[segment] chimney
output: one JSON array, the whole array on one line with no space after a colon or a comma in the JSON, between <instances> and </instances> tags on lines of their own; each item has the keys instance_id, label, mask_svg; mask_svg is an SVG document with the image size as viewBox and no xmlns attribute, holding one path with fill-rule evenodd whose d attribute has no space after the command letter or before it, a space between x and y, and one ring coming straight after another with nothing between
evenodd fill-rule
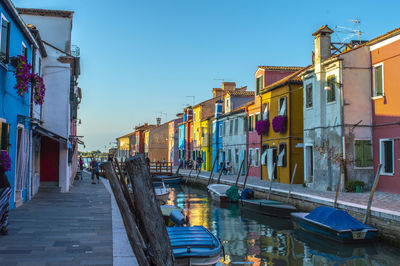
<instances>
[{"instance_id":1,"label":"chimney","mask_svg":"<svg viewBox=\"0 0 400 266\"><path fill-rule=\"evenodd\" d=\"M220 116L221 114L222 116L222 113L223 101L219 100L215 103L215 116L216 118Z\"/></svg>"},{"instance_id":2,"label":"chimney","mask_svg":"<svg viewBox=\"0 0 400 266\"><path fill-rule=\"evenodd\" d=\"M157 116L156 121L157 126L160 126L161 122L161 118L159 116L158 118Z\"/></svg>"},{"instance_id":3,"label":"chimney","mask_svg":"<svg viewBox=\"0 0 400 266\"><path fill-rule=\"evenodd\" d=\"M321 27L314 33L311 35L315 36L314 43L314 65L318 65L322 62L330 57L331 57L331 34L334 32L326 25L325 25Z\"/></svg>"},{"instance_id":4,"label":"chimney","mask_svg":"<svg viewBox=\"0 0 400 266\"><path fill-rule=\"evenodd\" d=\"M223 82L222 85L222 89L224 92L225 94L225 92L235 90L236 87L236 83L234 82Z\"/></svg>"}]
</instances>

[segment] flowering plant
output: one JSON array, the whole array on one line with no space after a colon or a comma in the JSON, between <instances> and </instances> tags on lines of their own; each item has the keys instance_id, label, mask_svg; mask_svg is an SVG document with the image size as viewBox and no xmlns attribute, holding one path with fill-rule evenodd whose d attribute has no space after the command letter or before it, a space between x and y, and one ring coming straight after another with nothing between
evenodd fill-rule
<instances>
[{"instance_id":1,"label":"flowering plant","mask_svg":"<svg viewBox=\"0 0 400 266\"><path fill-rule=\"evenodd\" d=\"M43 80L37 73L31 75L31 84L34 95L33 94L34 101L37 105L38 104L42 105L44 101L45 91L45 86L43 82Z\"/></svg>"},{"instance_id":2,"label":"flowering plant","mask_svg":"<svg viewBox=\"0 0 400 266\"><path fill-rule=\"evenodd\" d=\"M11 160L7 152L3 151L0 151L0 169L2 169L6 172L11 170Z\"/></svg>"},{"instance_id":3,"label":"flowering plant","mask_svg":"<svg viewBox=\"0 0 400 266\"><path fill-rule=\"evenodd\" d=\"M14 87L17 91L17 94L22 98L25 92L26 94L29 90L29 84L31 80L31 71L32 67L27 61L25 57L21 55L16 56L18 57L12 57L11 60L15 62L16 66L16 70L14 71L14 75L16 79L17 83Z\"/></svg>"},{"instance_id":4,"label":"flowering plant","mask_svg":"<svg viewBox=\"0 0 400 266\"><path fill-rule=\"evenodd\" d=\"M278 133L281 133L285 131L286 129L287 117L282 115L277 115L279 116L274 117L272 121L273 130Z\"/></svg>"},{"instance_id":5,"label":"flowering plant","mask_svg":"<svg viewBox=\"0 0 400 266\"><path fill-rule=\"evenodd\" d=\"M269 120L265 119L267 120L261 120L256 122L256 127L255 127L258 134L259 135L263 135L267 133L269 128L270 124Z\"/></svg>"}]
</instances>

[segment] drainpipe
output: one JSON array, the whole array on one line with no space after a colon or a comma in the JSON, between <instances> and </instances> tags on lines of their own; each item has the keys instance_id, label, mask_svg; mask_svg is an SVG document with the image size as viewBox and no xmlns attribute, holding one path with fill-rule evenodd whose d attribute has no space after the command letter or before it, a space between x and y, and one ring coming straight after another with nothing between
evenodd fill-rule
<instances>
[{"instance_id":1,"label":"drainpipe","mask_svg":"<svg viewBox=\"0 0 400 266\"><path fill-rule=\"evenodd\" d=\"M33 169L33 161L32 163L33 157L33 134L32 129L30 126L29 135L29 148L28 179L28 187L27 200L31 200L33 192L32 190L33 186L32 185L34 176ZM31 45L32 57L32 73L35 73L36 69L36 57L37 49L35 48ZM30 100L30 118L33 118L33 90L31 87Z\"/></svg>"},{"instance_id":2,"label":"drainpipe","mask_svg":"<svg viewBox=\"0 0 400 266\"><path fill-rule=\"evenodd\" d=\"M343 74L343 61L339 61L340 67L340 80L339 87L341 88L340 91L341 111L340 109L341 115L342 125L341 129L342 141L342 153L343 157L342 170L343 172L339 174L341 175L340 177L342 180L342 174L343 173L343 179L341 183L341 189L343 188L347 178L346 163L346 157L345 138L345 129L344 124L345 126L344 117L344 93Z\"/></svg>"},{"instance_id":3,"label":"drainpipe","mask_svg":"<svg viewBox=\"0 0 400 266\"><path fill-rule=\"evenodd\" d=\"M290 136L292 136L292 126L291 122L292 118L291 101L291 97L292 89L290 83L288 84L289 90L289 100L286 107L287 109L289 106L290 113L289 120L288 118L289 134L288 143L286 151L287 153L287 157L289 158L288 162L289 170L289 184L291 183L292 171L292 155L291 151L292 147L292 140Z\"/></svg>"}]
</instances>

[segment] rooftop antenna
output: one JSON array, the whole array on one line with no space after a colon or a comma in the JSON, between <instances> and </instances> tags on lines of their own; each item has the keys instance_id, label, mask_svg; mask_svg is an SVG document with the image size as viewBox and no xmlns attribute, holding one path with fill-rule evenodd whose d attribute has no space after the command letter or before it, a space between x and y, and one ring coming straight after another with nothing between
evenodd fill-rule
<instances>
[{"instance_id":1,"label":"rooftop antenna","mask_svg":"<svg viewBox=\"0 0 400 266\"><path fill-rule=\"evenodd\" d=\"M188 98L192 98L193 102L193 105L192 106L196 105L195 104L195 96L185 96Z\"/></svg>"},{"instance_id":2,"label":"rooftop antenna","mask_svg":"<svg viewBox=\"0 0 400 266\"><path fill-rule=\"evenodd\" d=\"M167 121L167 113L161 112L155 112L161 116L164 115L165 117L165 121ZM160 117L160 119L161 119L161 118Z\"/></svg>"},{"instance_id":3,"label":"rooftop antenna","mask_svg":"<svg viewBox=\"0 0 400 266\"><path fill-rule=\"evenodd\" d=\"M341 26L335 26L334 29L336 35L340 42L343 43L352 38L355 36L357 36L359 41L361 42L361 36L364 32L361 31L360 28L361 21L358 19L351 19L348 21L355 24L353 25L357 28L352 28ZM340 39L337 33L339 33L346 34L346 35L343 40L340 40Z\"/></svg>"}]
</instances>

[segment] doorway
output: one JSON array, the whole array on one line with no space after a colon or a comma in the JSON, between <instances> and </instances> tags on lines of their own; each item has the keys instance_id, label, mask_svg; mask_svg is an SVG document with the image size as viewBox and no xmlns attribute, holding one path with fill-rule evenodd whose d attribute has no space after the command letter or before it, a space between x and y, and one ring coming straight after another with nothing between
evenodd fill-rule
<instances>
[{"instance_id":1,"label":"doorway","mask_svg":"<svg viewBox=\"0 0 400 266\"><path fill-rule=\"evenodd\" d=\"M40 167L41 171L40 172L40 182L57 182L58 184L59 178L59 142L56 141L48 137L43 136L41 139L41 146Z\"/></svg>"}]
</instances>

